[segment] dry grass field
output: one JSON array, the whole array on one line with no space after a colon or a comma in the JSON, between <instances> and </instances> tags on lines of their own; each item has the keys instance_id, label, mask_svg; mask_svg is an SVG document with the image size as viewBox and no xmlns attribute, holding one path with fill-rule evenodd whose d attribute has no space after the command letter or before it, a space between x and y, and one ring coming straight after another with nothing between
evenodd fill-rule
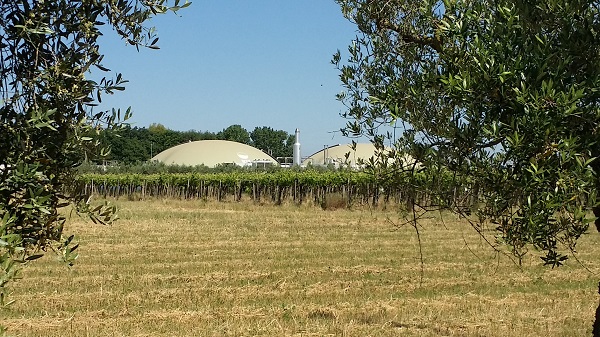
<instances>
[{"instance_id":1,"label":"dry grass field","mask_svg":"<svg viewBox=\"0 0 600 337\"><path fill-rule=\"evenodd\" d=\"M121 220L109 227L93 225L79 218L72 219L67 232L77 233L81 245L78 263L70 269L59 263L51 254L27 267L22 279L12 285L14 304L0 313L1 320L13 336L590 336L593 313L598 303L597 283L600 278L600 235L594 232L584 237L579 246L581 265L571 258L566 266L554 270L541 267L539 258L533 255L520 268L504 256L498 256L464 223L449 215L424 221L420 229L424 260L422 280L417 235L412 227L394 228L390 221L400 221L393 211L351 210L326 210L316 207L281 206L172 200L119 201Z\"/></svg>"}]
</instances>

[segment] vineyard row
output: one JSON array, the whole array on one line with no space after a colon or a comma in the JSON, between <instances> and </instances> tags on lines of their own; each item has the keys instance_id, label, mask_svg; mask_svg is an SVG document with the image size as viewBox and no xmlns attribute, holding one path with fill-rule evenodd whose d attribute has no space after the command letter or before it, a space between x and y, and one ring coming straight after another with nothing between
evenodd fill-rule
<instances>
[{"instance_id":1,"label":"vineyard row","mask_svg":"<svg viewBox=\"0 0 600 337\"><path fill-rule=\"evenodd\" d=\"M281 171L272 173L258 172L241 172L204 174L192 173L154 174L84 174L78 177L78 182L87 194L94 194L106 197L127 197L131 199L143 199L149 197L211 199L221 201L230 200L237 201L248 199L258 202L263 201L270 201L278 204L291 201L298 204L309 201L320 205L328 196L335 195L341 196L349 204L406 203L410 198L422 204L432 204L431 196L426 192L427 180L404 180L397 177L392 180L384 181L364 172L341 171L331 172L306 172ZM455 187L452 194L447 197L457 200ZM415 183L420 184L422 188L415 189Z\"/></svg>"}]
</instances>

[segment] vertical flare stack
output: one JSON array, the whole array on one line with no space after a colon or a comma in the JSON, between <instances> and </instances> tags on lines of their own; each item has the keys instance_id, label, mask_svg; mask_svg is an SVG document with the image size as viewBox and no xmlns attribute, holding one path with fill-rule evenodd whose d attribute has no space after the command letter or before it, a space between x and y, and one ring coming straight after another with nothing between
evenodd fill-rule
<instances>
[{"instance_id":1,"label":"vertical flare stack","mask_svg":"<svg viewBox=\"0 0 600 337\"><path fill-rule=\"evenodd\" d=\"M293 146L293 165L297 165L300 166L301 164L301 158L300 147L299 136L300 132L298 128L295 131L295 142Z\"/></svg>"}]
</instances>

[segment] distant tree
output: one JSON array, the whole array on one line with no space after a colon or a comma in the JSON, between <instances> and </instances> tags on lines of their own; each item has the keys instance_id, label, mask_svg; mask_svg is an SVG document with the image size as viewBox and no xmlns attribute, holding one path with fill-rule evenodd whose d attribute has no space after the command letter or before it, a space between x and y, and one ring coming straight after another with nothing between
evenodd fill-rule
<instances>
[{"instance_id":1,"label":"distant tree","mask_svg":"<svg viewBox=\"0 0 600 337\"><path fill-rule=\"evenodd\" d=\"M233 141L245 144L250 144L251 140L248 131L241 126L236 124L237 125L232 125L228 127L217 133L217 139Z\"/></svg>"},{"instance_id":2,"label":"distant tree","mask_svg":"<svg viewBox=\"0 0 600 337\"><path fill-rule=\"evenodd\" d=\"M163 132L159 133L150 133L150 138L146 141L149 143L148 146L152 145L153 149L153 154L156 154L174 146L181 144L185 142L190 141L183 137L183 132L167 129Z\"/></svg>"},{"instance_id":3,"label":"distant tree","mask_svg":"<svg viewBox=\"0 0 600 337\"><path fill-rule=\"evenodd\" d=\"M157 39L146 23L153 15L187 6L176 0L137 1L133 0L55 1L23 0L0 1L0 168L0 307L4 304L6 283L14 277L21 264L39 257L49 249L56 249L69 264L76 256L70 239L62 237L65 215L60 209L72 203L81 212L89 214L95 222L109 222L114 213L112 208L92 207L87 196L71 184L75 169L89 154L100 152L98 140L88 136L103 128L110 128L116 125L120 117L127 119L129 112L121 116L119 111L91 112L91 107L97 105L103 95L123 90L125 81L119 73L114 79L105 78L94 81L89 78L91 69L109 70L102 65L103 54L99 41L101 24L109 27L102 30L108 32L112 29L129 44L156 48Z\"/></svg>"},{"instance_id":4,"label":"distant tree","mask_svg":"<svg viewBox=\"0 0 600 337\"><path fill-rule=\"evenodd\" d=\"M262 126L264 127L256 127L250 134L252 141L252 145L275 158L280 157L291 157L293 154L294 135L289 135L286 131L280 130L275 130L270 127Z\"/></svg>"},{"instance_id":5,"label":"distant tree","mask_svg":"<svg viewBox=\"0 0 600 337\"><path fill-rule=\"evenodd\" d=\"M158 123L153 123L148 127L148 131L151 133L163 133L167 132L168 129L162 124Z\"/></svg>"},{"instance_id":6,"label":"distant tree","mask_svg":"<svg viewBox=\"0 0 600 337\"><path fill-rule=\"evenodd\" d=\"M284 157L292 157L293 155L293 146L295 143L295 134L288 134L287 138L285 142L285 151L282 153L285 154Z\"/></svg>"},{"instance_id":7,"label":"distant tree","mask_svg":"<svg viewBox=\"0 0 600 337\"><path fill-rule=\"evenodd\" d=\"M347 90L338 96L349 108L343 115L349 119L346 134L369 135L380 147L386 137L380 126L392 123L403 126L404 133L396 143L397 152L383 155L375 168L382 179L393 179L404 172L411 177L430 175L432 183L424 191L407 190L406 194L428 193L437 206L463 212L460 200L450 200L444 196L465 188L477 198L476 218L470 218L474 227L481 231L487 222L496 226L498 239L509 245L519 259L531 248L544 252L543 262L553 266L559 266L574 249L578 238L586 232L591 220L587 211L597 205L600 168L600 7L597 1L575 0L525 1L491 0L458 1L360 0L337 0L345 16L357 25L360 34L348 49L348 61L343 63L339 52L332 61L339 66L341 79ZM452 177L452 184L433 184L441 176ZM421 165L404 162L405 153L412 155Z\"/></svg>"},{"instance_id":8,"label":"distant tree","mask_svg":"<svg viewBox=\"0 0 600 337\"><path fill-rule=\"evenodd\" d=\"M133 127L127 125L117 132L110 130L105 130L102 135L103 142L110 150L110 154L106 158L107 160L119 162L128 164L146 161L151 158L151 153L156 154L157 149L153 149L152 138L157 135L161 135L161 133L151 133L148 129Z\"/></svg>"},{"instance_id":9,"label":"distant tree","mask_svg":"<svg viewBox=\"0 0 600 337\"><path fill-rule=\"evenodd\" d=\"M110 130L103 130L101 133L102 144L111 150L109 155L105 159L121 163L128 164L143 162L148 160L155 155L171 147L192 141L216 139L216 134L211 132L201 132L192 130L183 132L171 130L159 124L153 124L146 128L132 127L127 125L117 132L113 132Z\"/></svg>"},{"instance_id":10,"label":"distant tree","mask_svg":"<svg viewBox=\"0 0 600 337\"><path fill-rule=\"evenodd\" d=\"M182 138L183 142L195 141L204 140L213 140L217 139L217 138L216 134L208 131L203 132L191 130L180 133Z\"/></svg>"}]
</instances>

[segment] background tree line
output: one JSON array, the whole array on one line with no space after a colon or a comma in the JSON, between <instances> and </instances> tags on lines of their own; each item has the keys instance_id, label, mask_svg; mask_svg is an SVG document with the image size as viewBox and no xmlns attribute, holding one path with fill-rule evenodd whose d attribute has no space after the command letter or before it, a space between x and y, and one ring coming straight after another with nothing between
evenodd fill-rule
<instances>
[{"instance_id":1,"label":"background tree line","mask_svg":"<svg viewBox=\"0 0 600 337\"><path fill-rule=\"evenodd\" d=\"M155 155L171 147L192 141L207 140L229 140L253 146L274 157L291 157L293 151L294 135L282 130L276 130L268 126L256 127L250 132L240 125L232 125L216 133L208 131L180 131L170 130L161 124L153 123L147 128L126 126L117 133L105 129L100 136L105 146L110 147L111 151L106 160L129 164L139 162L147 161Z\"/></svg>"}]
</instances>

